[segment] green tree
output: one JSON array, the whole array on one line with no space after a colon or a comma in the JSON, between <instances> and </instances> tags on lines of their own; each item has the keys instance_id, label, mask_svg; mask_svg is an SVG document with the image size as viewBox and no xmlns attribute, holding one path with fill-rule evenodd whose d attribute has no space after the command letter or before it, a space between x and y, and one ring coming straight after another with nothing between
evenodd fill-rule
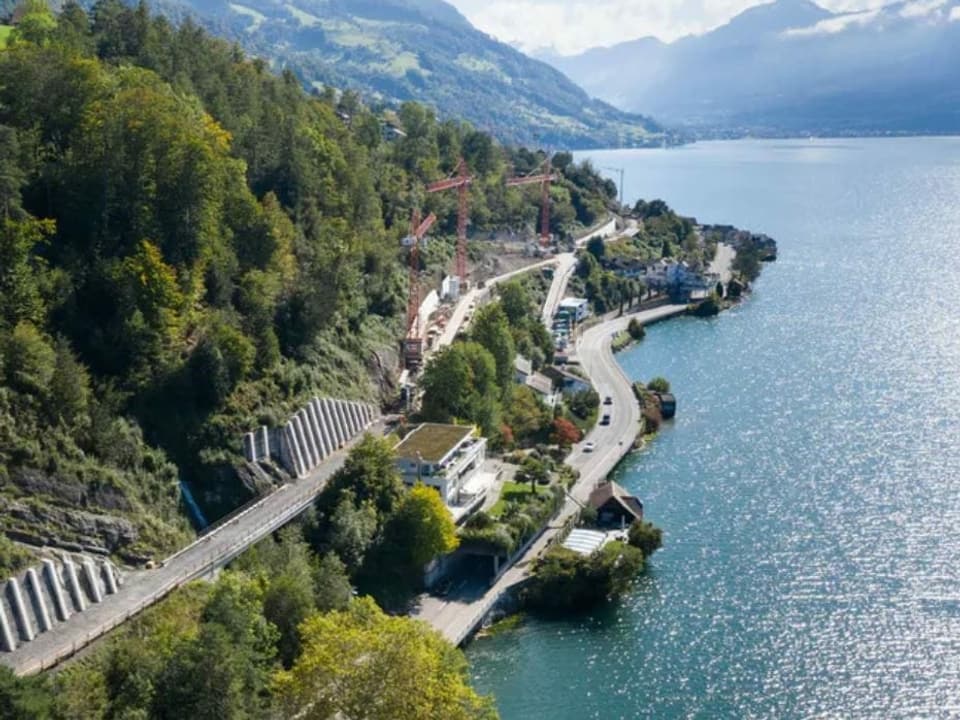
<instances>
[{"instance_id":1,"label":"green tree","mask_svg":"<svg viewBox=\"0 0 960 720\"><path fill-rule=\"evenodd\" d=\"M477 311L471 324L471 338L485 348L495 359L497 383L502 393L508 393L514 378L514 362L516 355L515 347L508 320L500 303L496 302L484 306Z\"/></svg>"},{"instance_id":2,"label":"green tree","mask_svg":"<svg viewBox=\"0 0 960 720\"><path fill-rule=\"evenodd\" d=\"M634 522L630 525L628 533L629 544L634 547L640 549L643 554L644 558L651 556L654 552L662 547L662 530L649 522L640 520Z\"/></svg>"},{"instance_id":3,"label":"green tree","mask_svg":"<svg viewBox=\"0 0 960 720\"><path fill-rule=\"evenodd\" d=\"M517 441L521 443L528 443L532 441L538 436L543 435L553 419L552 414L540 400L536 392L525 386L517 386L513 391L505 415L505 422L510 426Z\"/></svg>"},{"instance_id":4,"label":"green tree","mask_svg":"<svg viewBox=\"0 0 960 720\"><path fill-rule=\"evenodd\" d=\"M549 481L550 475L550 471L544 462L534 457L528 456L523 461L520 468L517 472L516 477L518 482L529 482L531 486L531 493L536 493L536 488L537 484L545 484Z\"/></svg>"},{"instance_id":5,"label":"green tree","mask_svg":"<svg viewBox=\"0 0 960 720\"><path fill-rule=\"evenodd\" d=\"M435 354L424 370L421 385L424 391L422 414L425 419L438 422L450 422L456 420L467 420L480 426L486 436L491 436L499 424L499 399L502 393L497 378L497 366L494 357L486 348L475 342L457 342Z\"/></svg>"},{"instance_id":6,"label":"green tree","mask_svg":"<svg viewBox=\"0 0 960 720\"><path fill-rule=\"evenodd\" d=\"M378 527L377 511L372 502L357 503L354 491L348 488L343 491L328 523L328 529L325 535L324 547L335 553L352 573L362 566L363 559L373 540Z\"/></svg>"},{"instance_id":7,"label":"green tree","mask_svg":"<svg viewBox=\"0 0 960 720\"><path fill-rule=\"evenodd\" d=\"M20 6L22 13L20 20L14 31L14 40L19 40L36 45L44 45L51 39L57 26L57 21L45 0L22 0Z\"/></svg>"},{"instance_id":8,"label":"green tree","mask_svg":"<svg viewBox=\"0 0 960 720\"><path fill-rule=\"evenodd\" d=\"M528 325L531 317L535 317L532 301L523 284L518 280L513 280L499 285L498 291L500 303L510 325L515 328L523 328Z\"/></svg>"},{"instance_id":9,"label":"green tree","mask_svg":"<svg viewBox=\"0 0 960 720\"><path fill-rule=\"evenodd\" d=\"M34 253L38 247L46 243L55 230L53 221L40 221L29 218L21 220L0 217L0 329L13 327L20 321L39 323L44 319L45 310L41 290L43 283L44 262Z\"/></svg>"},{"instance_id":10,"label":"green tree","mask_svg":"<svg viewBox=\"0 0 960 720\"><path fill-rule=\"evenodd\" d=\"M51 696L41 676L22 678L17 677L9 667L4 666L0 668L0 720L47 720L53 717Z\"/></svg>"},{"instance_id":11,"label":"green tree","mask_svg":"<svg viewBox=\"0 0 960 720\"><path fill-rule=\"evenodd\" d=\"M350 451L344 465L333 477L320 499L324 504L332 499L335 506L343 496L344 491L350 490L359 507L368 502L372 504L381 520L390 515L403 495L403 486L399 471L396 466L394 449L387 439L367 433Z\"/></svg>"},{"instance_id":12,"label":"green tree","mask_svg":"<svg viewBox=\"0 0 960 720\"><path fill-rule=\"evenodd\" d=\"M41 397L47 394L56 369L56 353L41 333L30 322L20 322L7 339L5 349L7 383L14 388Z\"/></svg>"},{"instance_id":13,"label":"green tree","mask_svg":"<svg viewBox=\"0 0 960 720\"><path fill-rule=\"evenodd\" d=\"M317 609L323 612L345 610L353 596L353 588L351 584L344 565L334 553L328 553L320 558L315 574L316 603Z\"/></svg>"},{"instance_id":14,"label":"green tree","mask_svg":"<svg viewBox=\"0 0 960 720\"><path fill-rule=\"evenodd\" d=\"M589 239L586 246L587 252L591 254L600 263L606 254L606 246L603 238L599 236L594 236Z\"/></svg>"},{"instance_id":15,"label":"green tree","mask_svg":"<svg viewBox=\"0 0 960 720\"><path fill-rule=\"evenodd\" d=\"M48 412L54 422L61 421L70 426L75 426L86 418L90 399L90 382L88 373L85 367L79 363L65 338L59 337L54 344L55 363L49 387Z\"/></svg>"},{"instance_id":16,"label":"green tree","mask_svg":"<svg viewBox=\"0 0 960 720\"><path fill-rule=\"evenodd\" d=\"M417 485L406 494L384 529L384 543L393 546L401 553L404 565L411 569L420 569L435 557L454 551L458 544L456 529L450 513L437 491L423 485Z\"/></svg>"},{"instance_id":17,"label":"green tree","mask_svg":"<svg viewBox=\"0 0 960 720\"><path fill-rule=\"evenodd\" d=\"M670 392L670 382L665 378L658 376L649 381L647 385L647 389L654 392L666 393Z\"/></svg>"},{"instance_id":18,"label":"green tree","mask_svg":"<svg viewBox=\"0 0 960 720\"><path fill-rule=\"evenodd\" d=\"M420 720L424 718L443 718L447 720L491 720L497 716L490 700L478 696L467 684L467 666L462 654L426 625L406 618L386 616L369 598L355 600L347 610L311 617L302 627L304 651L291 670L277 673L273 684L284 717L301 717L307 720L318 720L339 716L360 720Z\"/></svg>"}]
</instances>

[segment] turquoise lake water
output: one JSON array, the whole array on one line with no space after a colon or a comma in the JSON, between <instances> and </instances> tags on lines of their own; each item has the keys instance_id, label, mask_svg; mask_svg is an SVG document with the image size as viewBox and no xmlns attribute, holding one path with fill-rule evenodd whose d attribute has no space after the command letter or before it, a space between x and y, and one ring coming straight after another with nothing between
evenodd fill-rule
<instances>
[{"instance_id":1,"label":"turquoise lake water","mask_svg":"<svg viewBox=\"0 0 960 720\"><path fill-rule=\"evenodd\" d=\"M626 168L626 199L662 197L681 213L768 233L779 242L780 260L766 267L749 302L712 320L673 320L651 328L643 344L619 357L631 377L668 376L678 398L678 415L645 450L627 458L616 479L644 500L648 518L665 529L665 543L628 599L589 617L563 622L527 621L519 630L472 643L467 652L477 688L495 694L503 720L602 718L960 718L960 189L960 138L706 143L673 150L592 152L596 165Z\"/></svg>"}]
</instances>

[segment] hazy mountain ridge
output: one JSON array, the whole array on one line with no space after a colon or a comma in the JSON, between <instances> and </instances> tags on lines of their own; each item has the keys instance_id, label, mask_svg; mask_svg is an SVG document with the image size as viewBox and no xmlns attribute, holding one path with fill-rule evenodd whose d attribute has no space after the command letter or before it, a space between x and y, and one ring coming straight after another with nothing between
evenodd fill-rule
<instances>
[{"instance_id":1,"label":"hazy mountain ridge","mask_svg":"<svg viewBox=\"0 0 960 720\"><path fill-rule=\"evenodd\" d=\"M897 3L874 11L836 14L805 0L783 0L752 8L707 35L686 37L666 45L649 37L550 61L591 93L628 110L640 106L663 121L711 131L775 134L943 133L960 131L960 88L954 74L960 63L960 3L955 0L923 0Z\"/></svg>"},{"instance_id":2,"label":"hazy mountain ridge","mask_svg":"<svg viewBox=\"0 0 960 720\"><path fill-rule=\"evenodd\" d=\"M275 66L292 68L307 84L319 88L324 84L359 90L367 97L392 102L414 99L436 107L442 116L467 120L506 141L571 148L662 143L663 129L647 117L624 112L592 98L552 66L532 59L475 29L454 7L440 0L282 0L162 0L161 9L173 18L191 14L212 31L239 42L248 51L270 59Z\"/></svg>"}]
</instances>

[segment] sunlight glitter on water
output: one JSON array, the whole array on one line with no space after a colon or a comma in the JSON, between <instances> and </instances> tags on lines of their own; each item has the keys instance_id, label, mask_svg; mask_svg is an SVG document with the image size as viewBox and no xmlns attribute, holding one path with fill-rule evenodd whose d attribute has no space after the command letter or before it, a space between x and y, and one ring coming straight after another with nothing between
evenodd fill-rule
<instances>
[{"instance_id":1,"label":"sunlight glitter on water","mask_svg":"<svg viewBox=\"0 0 960 720\"><path fill-rule=\"evenodd\" d=\"M960 208L960 142L954 139L822 142L813 151L803 143L710 143L678 153L604 153L597 165L626 165L634 194L663 196L681 212L769 233L780 241L781 259L766 270L750 302L712 321L679 320L652 327L642 345L620 358L631 377L668 376L679 399L678 417L648 449L627 459L617 479L643 498L650 518L665 528L665 545L631 596L618 607L562 623L530 621L517 632L475 643L468 652L479 688L496 693L504 720L531 718L654 718L960 717L960 493L960 315L954 308L960 297Z\"/></svg>"}]
</instances>

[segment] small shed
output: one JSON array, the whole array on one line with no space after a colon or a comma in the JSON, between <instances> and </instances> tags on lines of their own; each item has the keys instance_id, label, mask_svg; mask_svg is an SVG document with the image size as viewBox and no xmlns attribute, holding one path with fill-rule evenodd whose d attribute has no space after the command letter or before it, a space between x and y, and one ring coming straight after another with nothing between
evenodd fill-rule
<instances>
[{"instance_id":1,"label":"small shed","mask_svg":"<svg viewBox=\"0 0 960 720\"><path fill-rule=\"evenodd\" d=\"M675 397L672 393L666 392L660 392L656 393L660 406L663 419L670 419L675 416L676 408L676 402Z\"/></svg>"},{"instance_id":2,"label":"small shed","mask_svg":"<svg viewBox=\"0 0 960 720\"><path fill-rule=\"evenodd\" d=\"M589 505L597 511L597 524L603 526L616 526L625 527L635 521L641 521L643 517L643 504L639 499L631 495L616 483L611 481L599 485L591 494L588 501Z\"/></svg>"}]
</instances>

